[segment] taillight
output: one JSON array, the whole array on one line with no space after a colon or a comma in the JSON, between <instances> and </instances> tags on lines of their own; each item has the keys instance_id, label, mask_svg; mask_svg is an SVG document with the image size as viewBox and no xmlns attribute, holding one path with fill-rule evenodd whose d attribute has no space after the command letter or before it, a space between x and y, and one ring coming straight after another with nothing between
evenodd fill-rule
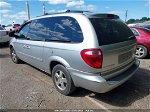
<instances>
[{"instance_id":1,"label":"taillight","mask_svg":"<svg viewBox=\"0 0 150 112\"><path fill-rule=\"evenodd\" d=\"M81 51L81 56L83 60L84 60L86 64L94 68L102 68L102 59L103 61L102 51L99 49L85 49Z\"/></svg>"}]
</instances>

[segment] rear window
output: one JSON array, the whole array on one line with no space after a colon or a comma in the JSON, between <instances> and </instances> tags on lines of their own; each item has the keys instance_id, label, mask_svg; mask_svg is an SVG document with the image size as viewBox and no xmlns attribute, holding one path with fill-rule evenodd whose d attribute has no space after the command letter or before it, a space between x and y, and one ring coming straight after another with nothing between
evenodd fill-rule
<instances>
[{"instance_id":1,"label":"rear window","mask_svg":"<svg viewBox=\"0 0 150 112\"><path fill-rule=\"evenodd\" d=\"M92 23L97 35L98 39L99 45L105 45L112 44L120 42L127 41L133 39L135 39L134 35L128 26L119 19L112 19L96 18L90 18L91 23Z\"/></svg>"}]
</instances>

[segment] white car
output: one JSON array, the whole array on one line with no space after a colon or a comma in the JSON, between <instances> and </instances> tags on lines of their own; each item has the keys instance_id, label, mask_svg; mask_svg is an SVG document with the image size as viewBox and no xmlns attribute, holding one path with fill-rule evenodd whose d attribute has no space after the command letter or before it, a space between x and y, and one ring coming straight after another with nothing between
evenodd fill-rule
<instances>
[{"instance_id":1,"label":"white car","mask_svg":"<svg viewBox=\"0 0 150 112\"><path fill-rule=\"evenodd\" d=\"M0 43L10 42L8 41L10 41L10 37L8 36L8 32L2 27L0 25Z\"/></svg>"},{"instance_id":2,"label":"white car","mask_svg":"<svg viewBox=\"0 0 150 112\"><path fill-rule=\"evenodd\" d=\"M20 24L11 24L7 26L4 28L8 31L12 31L15 30L16 27L20 26Z\"/></svg>"}]
</instances>

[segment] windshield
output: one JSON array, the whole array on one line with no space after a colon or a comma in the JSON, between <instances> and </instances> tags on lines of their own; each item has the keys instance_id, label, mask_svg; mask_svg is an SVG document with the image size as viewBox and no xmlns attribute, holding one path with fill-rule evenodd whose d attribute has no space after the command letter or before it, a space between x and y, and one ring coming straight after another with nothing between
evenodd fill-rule
<instances>
[{"instance_id":1,"label":"windshield","mask_svg":"<svg viewBox=\"0 0 150 112\"><path fill-rule=\"evenodd\" d=\"M120 42L127 41L133 39L135 39L134 35L130 29L130 27L129 29L125 23L124 23L119 19L112 19L96 18L89 18L96 32L98 39L99 45L105 45L112 44Z\"/></svg>"}]
</instances>

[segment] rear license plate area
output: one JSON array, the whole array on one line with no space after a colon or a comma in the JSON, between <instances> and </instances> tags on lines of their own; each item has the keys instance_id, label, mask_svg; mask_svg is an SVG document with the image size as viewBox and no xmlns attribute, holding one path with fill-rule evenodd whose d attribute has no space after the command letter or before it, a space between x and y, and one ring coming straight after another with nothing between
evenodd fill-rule
<instances>
[{"instance_id":1,"label":"rear license plate area","mask_svg":"<svg viewBox=\"0 0 150 112\"><path fill-rule=\"evenodd\" d=\"M128 60L132 57L132 52L130 51L131 52L127 52L119 55L118 58L118 63L120 64Z\"/></svg>"}]
</instances>

